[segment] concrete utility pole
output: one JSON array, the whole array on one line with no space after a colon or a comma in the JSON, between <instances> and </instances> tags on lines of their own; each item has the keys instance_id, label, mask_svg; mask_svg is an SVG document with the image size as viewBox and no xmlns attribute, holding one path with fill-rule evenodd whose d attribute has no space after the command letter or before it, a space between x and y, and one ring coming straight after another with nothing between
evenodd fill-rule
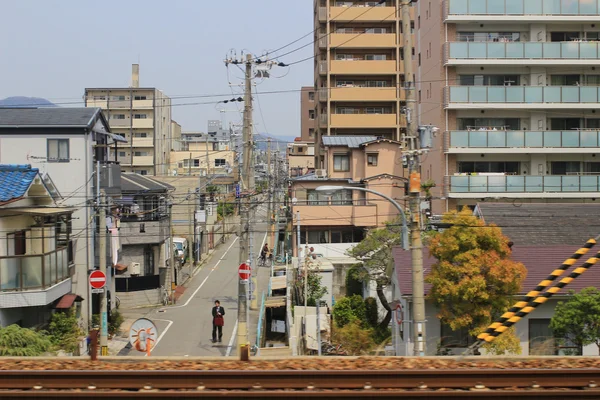
<instances>
[{"instance_id":1,"label":"concrete utility pole","mask_svg":"<svg viewBox=\"0 0 600 400\"><path fill-rule=\"evenodd\" d=\"M272 206L271 204L273 200L273 196L271 195L272 191L271 186L273 182L271 178L271 141L269 138L267 141L267 211L268 233L268 241L271 241L271 228L272 224L271 222ZM273 242L271 242L271 249L272 251Z\"/></svg>"},{"instance_id":2,"label":"concrete utility pole","mask_svg":"<svg viewBox=\"0 0 600 400\"><path fill-rule=\"evenodd\" d=\"M106 233L107 229L106 222L106 212L105 208L106 204L105 190L101 190L100 192L99 205L99 270L106 275L107 269L107 252ZM107 291L110 285L107 283L100 294L100 323L101 329L100 336L101 356L108 356L108 316Z\"/></svg>"},{"instance_id":3,"label":"concrete utility pole","mask_svg":"<svg viewBox=\"0 0 600 400\"><path fill-rule=\"evenodd\" d=\"M412 314L413 328L412 332L415 356L424 356L426 351L424 280L421 233L420 226L420 193L421 189L420 166L418 135L418 123L416 115L415 83L413 77L412 52L413 48L410 11L411 0L401 0L402 23L404 58L404 67L406 98L407 142L409 146L409 163L410 181L409 186L410 196L409 200L411 219L410 223L411 237L413 300L413 310Z\"/></svg>"}]
</instances>

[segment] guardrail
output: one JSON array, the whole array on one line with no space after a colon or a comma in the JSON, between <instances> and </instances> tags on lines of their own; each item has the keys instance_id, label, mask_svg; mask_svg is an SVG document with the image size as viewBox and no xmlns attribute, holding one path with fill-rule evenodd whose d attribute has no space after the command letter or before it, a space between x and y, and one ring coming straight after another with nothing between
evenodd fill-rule
<instances>
[{"instance_id":1,"label":"guardrail","mask_svg":"<svg viewBox=\"0 0 600 400\"><path fill-rule=\"evenodd\" d=\"M527 131L497 130L459 130L446 132L446 136L444 142L446 151L451 148L589 148L600 147L600 130L580 130L558 131Z\"/></svg>"},{"instance_id":2,"label":"guardrail","mask_svg":"<svg viewBox=\"0 0 600 400\"><path fill-rule=\"evenodd\" d=\"M581 176L557 175L531 176L515 175L455 175L449 177L450 183L449 191L452 193L562 193L573 192L580 193L591 192L600 192L600 176L596 175Z\"/></svg>"},{"instance_id":3,"label":"guardrail","mask_svg":"<svg viewBox=\"0 0 600 400\"><path fill-rule=\"evenodd\" d=\"M444 48L444 52L446 56L446 62L451 59L513 59L517 60L521 59L526 60L584 60L597 61L600 55L600 42L595 41L587 42L572 41L568 42L474 42L450 42L445 44Z\"/></svg>"}]
</instances>

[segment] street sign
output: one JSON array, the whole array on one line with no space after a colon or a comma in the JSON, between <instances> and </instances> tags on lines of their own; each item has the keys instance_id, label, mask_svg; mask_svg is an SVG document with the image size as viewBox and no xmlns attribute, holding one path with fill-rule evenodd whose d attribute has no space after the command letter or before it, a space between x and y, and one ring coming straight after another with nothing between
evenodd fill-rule
<instances>
[{"instance_id":1,"label":"street sign","mask_svg":"<svg viewBox=\"0 0 600 400\"><path fill-rule=\"evenodd\" d=\"M91 293L94 294L104 293L104 288L97 289L93 288L92 287Z\"/></svg>"},{"instance_id":2,"label":"street sign","mask_svg":"<svg viewBox=\"0 0 600 400\"><path fill-rule=\"evenodd\" d=\"M240 184L238 184L240 183L236 184L235 193L235 197L238 198L240 197L241 190L240 189Z\"/></svg>"},{"instance_id":3,"label":"street sign","mask_svg":"<svg viewBox=\"0 0 600 400\"><path fill-rule=\"evenodd\" d=\"M133 348L140 352L144 352L149 355L157 340L158 334L158 330L154 323L148 319L144 318L140 318L132 324L129 334L129 341Z\"/></svg>"},{"instance_id":4,"label":"street sign","mask_svg":"<svg viewBox=\"0 0 600 400\"><path fill-rule=\"evenodd\" d=\"M238 273L241 280L248 280L251 274L251 268L248 264L244 263L243 263L239 266Z\"/></svg>"},{"instance_id":5,"label":"street sign","mask_svg":"<svg viewBox=\"0 0 600 400\"><path fill-rule=\"evenodd\" d=\"M101 289L105 286L106 282L106 276L102 271L96 270L90 274L89 281L92 288L97 289Z\"/></svg>"}]
</instances>

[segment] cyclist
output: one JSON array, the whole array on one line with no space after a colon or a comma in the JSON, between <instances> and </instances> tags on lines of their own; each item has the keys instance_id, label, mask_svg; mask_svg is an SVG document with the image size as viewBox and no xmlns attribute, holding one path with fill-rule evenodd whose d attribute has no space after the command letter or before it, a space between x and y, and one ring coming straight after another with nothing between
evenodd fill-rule
<instances>
[{"instance_id":1,"label":"cyclist","mask_svg":"<svg viewBox=\"0 0 600 400\"><path fill-rule=\"evenodd\" d=\"M267 256L269 253L269 248L267 243L265 243L265 244L261 251L260 257L261 265L266 265L266 262Z\"/></svg>"}]
</instances>

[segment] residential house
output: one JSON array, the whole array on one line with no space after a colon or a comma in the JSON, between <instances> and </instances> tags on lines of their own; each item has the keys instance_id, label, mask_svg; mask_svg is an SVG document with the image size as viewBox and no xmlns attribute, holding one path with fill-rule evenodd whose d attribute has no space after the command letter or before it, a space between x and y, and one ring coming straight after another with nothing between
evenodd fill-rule
<instances>
[{"instance_id":1,"label":"residential house","mask_svg":"<svg viewBox=\"0 0 600 400\"><path fill-rule=\"evenodd\" d=\"M314 142L309 142L301 140L301 138L297 138L294 142L287 145L288 176L292 178L298 177L309 173L314 172Z\"/></svg>"},{"instance_id":2,"label":"residential house","mask_svg":"<svg viewBox=\"0 0 600 400\"><path fill-rule=\"evenodd\" d=\"M0 108L0 164L22 164L27 163L38 169L46 186L52 193L59 205L76 207L72 221L73 241L75 268L73 279L73 292L84 298L82 305L85 312L81 314L86 323L92 312L89 290L88 273L98 266L98 256L95 244L96 232L94 228L95 214L94 201L102 188L109 197L120 197L120 183L121 169L115 158L114 148L116 143L125 141L122 137L112 133L105 118L99 108Z\"/></svg>"},{"instance_id":3,"label":"residential house","mask_svg":"<svg viewBox=\"0 0 600 400\"><path fill-rule=\"evenodd\" d=\"M81 297L72 293L72 280L75 270L74 248L72 244L72 216L75 209L56 206L56 191L46 185L46 181L39 170L28 165L11 165L1 164L0 169L0 238L3 243L0 247L0 326L4 327L13 324L27 327L40 326L47 322L53 308L69 308L77 304L76 313L81 314Z\"/></svg>"}]
</instances>

